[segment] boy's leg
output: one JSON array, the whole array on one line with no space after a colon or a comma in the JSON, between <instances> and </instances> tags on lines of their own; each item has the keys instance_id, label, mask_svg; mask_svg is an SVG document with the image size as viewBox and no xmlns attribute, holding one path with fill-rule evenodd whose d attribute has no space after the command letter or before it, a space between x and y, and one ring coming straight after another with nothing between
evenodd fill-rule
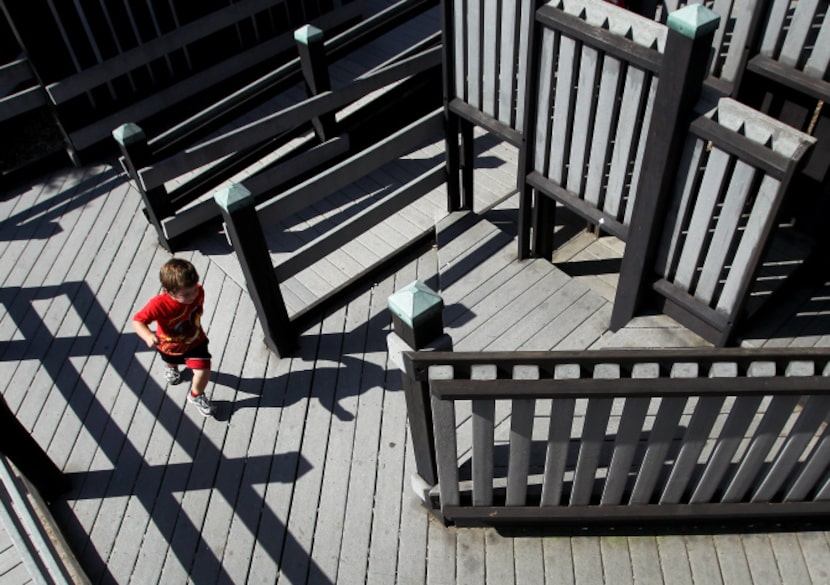
<instances>
[{"instance_id":1,"label":"boy's leg","mask_svg":"<svg viewBox=\"0 0 830 585\"><path fill-rule=\"evenodd\" d=\"M210 373L210 369L192 369L193 375L191 393L194 395L199 395L203 394L209 381Z\"/></svg>"}]
</instances>

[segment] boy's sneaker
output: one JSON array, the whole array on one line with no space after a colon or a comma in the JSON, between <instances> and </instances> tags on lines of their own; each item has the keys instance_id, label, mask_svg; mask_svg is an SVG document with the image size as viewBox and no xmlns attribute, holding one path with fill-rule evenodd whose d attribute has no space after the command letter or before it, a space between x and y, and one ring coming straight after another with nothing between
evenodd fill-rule
<instances>
[{"instance_id":1,"label":"boy's sneaker","mask_svg":"<svg viewBox=\"0 0 830 585\"><path fill-rule=\"evenodd\" d=\"M196 406L204 417L211 416L215 411L215 407L203 393L195 397L190 391L188 394L188 401Z\"/></svg>"},{"instance_id":2,"label":"boy's sneaker","mask_svg":"<svg viewBox=\"0 0 830 585\"><path fill-rule=\"evenodd\" d=\"M180 373L177 368L165 367L165 378L167 382L171 385L175 385L181 383L181 377Z\"/></svg>"}]
</instances>

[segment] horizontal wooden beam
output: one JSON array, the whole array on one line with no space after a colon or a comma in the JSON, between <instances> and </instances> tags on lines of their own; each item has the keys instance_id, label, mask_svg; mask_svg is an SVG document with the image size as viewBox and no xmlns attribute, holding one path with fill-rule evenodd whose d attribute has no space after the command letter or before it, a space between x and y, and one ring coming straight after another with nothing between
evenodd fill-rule
<instances>
[{"instance_id":1,"label":"horizontal wooden beam","mask_svg":"<svg viewBox=\"0 0 830 585\"><path fill-rule=\"evenodd\" d=\"M406 153L410 152L429 139L435 139L441 135L443 118L441 110L436 110L373 146L362 151L261 205L258 207L260 221L265 228L286 218L348 185L372 171ZM257 197L261 194L252 190L252 194ZM254 183L261 188L268 186Z\"/></svg>"},{"instance_id":2,"label":"horizontal wooden beam","mask_svg":"<svg viewBox=\"0 0 830 585\"><path fill-rule=\"evenodd\" d=\"M547 528L555 528L559 526L607 526L619 523L631 524L654 523L680 523L684 525L708 522L743 522L762 519L812 522L827 518L830 513L830 502L822 501L785 503L739 503L624 505L550 506L497 507L493 506L441 506L441 513L445 519L459 525L502 525L515 524L525 526L542 525Z\"/></svg>"},{"instance_id":3,"label":"horizontal wooden beam","mask_svg":"<svg viewBox=\"0 0 830 585\"><path fill-rule=\"evenodd\" d=\"M758 54L747 62L747 69L755 73L786 87L789 87L822 101L830 101L830 82L808 75L800 70L783 64L767 56Z\"/></svg>"},{"instance_id":4,"label":"horizontal wooden beam","mask_svg":"<svg viewBox=\"0 0 830 585\"><path fill-rule=\"evenodd\" d=\"M605 232L626 241L628 237L628 227L603 211L587 203L572 192L551 181L535 171L528 175L527 180L528 184L545 196L550 197L562 203L572 211L588 221L599 226Z\"/></svg>"},{"instance_id":5,"label":"horizontal wooden beam","mask_svg":"<svg viewBox=\"0 0 830 585\"><path fill-rule=\"evenodd\" d=\"M557 365L574 364L587 368L603 363L617 363L623 371L628 371L637 363L656 363L664 365L680 362L693 362L708 368L715 363L724 362L737 363L740 369L759 362L770 362L776 364L776 369L783 372L787 364L793 361L809 360L817 364L816 370L823 370L830 362L830 348L682 348L654 350L640 349L607 350L586 352L578 351L460 352L407 352L404 360L407 365L407 373L419 381L428 380L428 366L438 364L451 366L462 373L473 365L482 364L495 364L500 372L511 372L515 365L538 365L543 373L552 371Z\"/></svg>"},{"instance_id":6,"label":"horizontal wooden beam","mask_svg":"<svg viewBox=\"0 0 830 585\"><path fill-rule=\"evenodd\" d=\"M179 27L168 33L141 44L101 63L83 70L63 80L47 85L46 89L54 103L60 104L138 68L150 63L222 29L229 27L260 12L276 6L275 0L242 0ZM277 0L284 5L286 0Z\"/></svg>"},{"instance_id":7,"label":"horizontal wooden beam","mask_svg":"<svg viewBox=\"0 0 830 585\"><path fill-rule=\"evenodd\" d=\"M162 184L178 176L232 153L255 144L307 122L313 118L332 111L336 111L368 94L385 86L440 64L440 47L436 47L373 74L359 78L340 90L326 92L289 107L194 147L186 151L139 171L139 177L145 189Z\"/></svg>"},{"instance_id":8,"label":"horizontal wooden beam","mask_svg":"<svg viewBox=\"0 0 830 585\"><path fill-rule=\"evenodd\" d=\"M819 375L812 376L727 377L721 378L700 377L692 378L671 378L667 377L650 379L628 378L602 379L598 378L521 380L503 379L488 381L461 379L429 381L432 396L441 400L544 399L581 398L611 398L715 396L818 395L830 395L830 377Z\"/></svg>"},{"instance_id":9,"label":"horizontal wooden beam","mask_svg":"<svg viewBox=\"0 0 830 585\"><path fill-rule=\"evenodd\" d=\"M692 121L691 132L705 141L711 141L715 147L729 154L734 156L780 181L786 176L792 163L791 159L773 151L769 148L747 137L721 125L706 116L701 116Z\"/></svg>"},{"instance_id":10,"label":"horizontal wooden beam","mask_svg":"<svg viewBox=\"0 0 830 585\"><path fill-rule=\"evenodd\" d=\"M658 50L642 46L620 35L603 28L591 25L579 18L569 14L548 4L540 8L536 14L537 21L548 28L559 31L569 37L586 44L635 67L659 74L662 66L663 56Z\"/></svg>"},{"instance_id":11,"label":"horizontal wooden beam","mask_svg":"<svg viewBox=\"0 0 830 585\"><path fill-rule=\"evenodd\" d=\"M522 147L523 139L521 132L514 129L476 108L471 106L459 98L455 98L449 104L450 111L480 127L484 128L498 137L517 147Z\"/></svg>"},{"instance_id":12,"label":"horizontal wooden beam","mask_svg":"<svg viewBox=\"0 0 830 585\"><path fill-rule=\"evenodd\" d=\"M7 96L0 99L0 122L10 119L16 116L43 106L47 105L48 101L41 87L38 85Z\"/></svg>"}]
</instances>

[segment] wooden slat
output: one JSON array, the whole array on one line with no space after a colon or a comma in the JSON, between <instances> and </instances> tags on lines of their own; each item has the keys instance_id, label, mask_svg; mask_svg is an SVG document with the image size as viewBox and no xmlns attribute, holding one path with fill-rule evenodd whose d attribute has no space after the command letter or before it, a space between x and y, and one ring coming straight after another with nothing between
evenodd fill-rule
<instances>
[{"instance_id":1,"label":"wooden slat","mask_svg":"<svg viewBox=\"0 0 830 585\"><path fill-rule=\"evenodd\" d=\"M635 158L636 154L632 155L632 150L636 147L635 140L635 133L638 128L637 120L641 117L645 104L645 96L648 96L647 78L644 72L629 66L626 71L619 116L614 137L614 146L603 208L606 213L620 220L624 217L620 213L623 202L623 192L627 182L630 161Z\"/></svg>"},{"instance_id":2,"label":"wooden slat","mask_svg":"<svg viewBox=\"0 0 830 585\"><path fill-rule=\"evenodd\" d=\"M795 5L795 10L789 25L786 29L786 35L778 56L778 61L785 65L795 68L800 60L805 43L813 23L813 17L818 8L818 0L800 0Z\"/></svg>"},{"instance_id":3,"label":"wooden slat","mask_svg":"<svg viewBox=\"0 0 830 585\"><path fill-rule=\"evenodd\" d=\"M543 176L547 176L548 170L547 164L548 160L547 154L551 139L550 111L554 85L554 56L557 39L555 34L549 30L544 30L542 34L540 54L540 77L537 81L539 89L537 100L536 113L537 118L535 126L534 147L534 170Z\"/></svg>"},{"instance_id":4,"label":"wooden slat","mask_svg":"<svg viewBox=\"0 0 830 585\"><path fill-rule=\"evenodd\" d=\"M458 505L460 499L458 481L456 428L454 402L442 400L433 395L432 402L433 423L436 444L442 445L441 449L437 450L436 459L442 507L454 505ZM430 368L430 381L453 379L453 369L445 366L435 366Z\"/></svg>"},{"instance_id":5,"label":"wooden slat","mask_svg":"<svg viewBox=\"0 0 830 585\"><path fill-rule=\"evenodd\" d=\"M825 472L830 461L830 428L825 426L825 430L804 466L789 487L784 497L784 502L800 501L806 499L811 490L815 489L815 500L826 500L828 496L828 489L830 489L830 480L826 476ZM820 484L823 480L824 485Z\"/></svg>"},{"instance_id":6,"label":"wooden slat","mask_svg":"<svg viewBox=\"0 0 830 585\"><path fill-rule=\"evenodd\" d=\"M563 484L564 475L571 435L575 405L575 399L552 400L545 460L544 478L541 500L541 506L559 506L562 498ZM556 380L579 379L580 375L579 367L575 365L560 365L555 368L554 375Z\"/></svg>"},{"instance_id":7,"label":"wooden slat","mask_svg":"<svg viewBox=\"0 0 830 585\"><path fill-rule=\"evenodd\" d=\"M713 148L709 156L698 191L690 221L688 232L681 254L674 280L675 284L685 290L691 292L700 260L704 252L708 239L710 222L726 180L730 156L717 148Z\"/></svg>"},{"instance_id":8,"label":"wooden slat","mask_svg":"<svg viewBox=\"0 0 830 585\"><path fill-rule=\"evenodd\" d=\"M602 495L599 505L616 505L622 503L622 496L628 482L629 473L638 447L641 433L650 402L648 398L626 399L622 415L612 457ZM659 374L659 365L655 363L636 364L632 372L632 378L657 378Z\"/></svg>"},{"instance_id":9,"label":"wooden slat","mask_svg":"<svg viewBox=\"0 0 830 585\"><path fill-rule=\"evenodd\" d=\"M687 402L687 398L663 398L660 403L650 435L647 448L637 476L630 500L630 504L644 504L650 502L655 491L672 439L676 432L679 421ZM699 372L696 364L674 363L670 375L673 380L683 378L696 378Z\"/></svg>"},{"instance_id":10,"label":"wooden slat","mask_svg":"<svg viewBox=\"0 0 830 585\"><path fill-rule=\"evenodd\" d=\"M499 88L498 59L500 48L500 17L497 11L499 3L495 0L485 0L483 4L482 25L481 72L482 95L481 110L492 117L497 118L497 109Z\"/></svg>"},{"instance_id":11,"label":"wooden slat","mask_svg":"<svg viewBox=\"0 0 830 585\"><path fill-rule=\"evenodd\" d=\"M573 486L569 506L582 506L588 504L593 494L601 448L604 441L613 402L612 398L590 397L579 447L579 452L574 473ZM615 380L620 377L620 371L617 364L597 364L594 370L594 379Z\"/></svg>"},{"instance_id":12,"label":"wooden slat","mask_svg":"<svg viewBox=\"0 0 830 585\"><path fill-rule=\"evenodd\" d=\"M776 210L781 196L779 183L767 176L763 179L759 188L739 245L732 262L733 267L726 279L717 304L717 310L727 313L732 312L749 285L748 278L755 270L761 250L759 249L774 222L773 211ZM744 270L734 270L739 268Z\"/></svg>"},{"instance_id":13,"label":"wooden slat","mask_svg":"<svg viewBox=\"0 0 830 585\"><path fill-rule=\"evenodd\" d=\"M473 478L473 505L492 505L493 499L493 477L494 462L493 457L495 401L489 400L485 401L473 401L472 406L473 428L473 451L472 456ZM495 380L497 376L496 366L488 365L479 365L472 368L470 378L480 380Z\"/></svg>"},{"instance_id":14,"label":"wooden slat","mask_svg":"<svg viewBox=\"0 0 830 585\"><path fill-rule=\"evenodd\" d=\"M520 29L520 17L521 3L501 2L500 29L498 84L498 121L515 128L514 111L514 104L523 85L514 88L514 79L516 79L517 59L523 60L525 54L518 51L519 40L523 34L528 34L527 29Z\"/></svg>"},{"instance_id":15,"label":"wooden slat","mask_svg":"<svg viewBox=\"0 0 830 585\"><path fill-rule=\"evenodd\" d=\"M791 430L784 444L769 469L763 481L752 494L751 501L756 502L770 501L789 477L793 469L798 463L806 446L814 436L817 429L825 422L830 411L830 400L826 397L810 397L803 406L803 410Z\"/></svg>"},{"instance_id":16,"label":"wooden slat","mask_svg":"<svg viewBox=\"0 0 830 585\"><path fill-rule=\"evenodd\" d=\"M663 236L658 252L656 263L657 270L665 279L673 281L680 254L682 250L684 235L688 220L693 210L692 198L696 188L696 179L701 158L704 151L704 142L691 135L687 138L679 168L685 169L685 174L679 173L676 179L674 192L667 217L671 229L664 229Z\"/></svg>"},{"instance_id":17,"label":"wooden slat","mask_svg":"<svg viewBox=\"0 0 830 585\"><path fill-rule=\"evenodd\" d=\"M734 238L738 236L739 223L743 215L746 201L754 184L755 169L738 160L732 173L724 200L721 204L714 231L705 258L694 294L704 303L708 305L712 299L727 262L727 256Z\"/></svg>"},{"instance_id":18,"label":"wooden slat","mask_svg":"<svg viewBox=\"0 0 830 585\"><path fill-rule=\"evenodd\" d=\"M556 83L554 92L553 117L550 140L547 177L552 181L560 185L564 183L565 177L565 155L570 144L570 139L574 104L573 99L573 89L576 73L575 68L579 65L576 61L577 48L576 44L572 39L562 36L559 42L556 61Z\"/></svg>"},{"instance_id":19,"label":"wooden slat","mask_svg":"<svg viewBox=\"0 0 830 585\"><path fill-rule=\"evenodd\" d=\"M535 409L535 400L513 400L511 405L510 438L507 490L505 504L509 506L526 504L527 492L531 445L533 430L533 417ZM515 366L512 375L514 380L530 380L539 378L539 371L537 366Z\"/></svg>"},{"instance_id":20,"label":"wooden slat","mask_svg":"<svg viewBox=\"0 0 830 585\"><path fill-rule=\"evenodd\" d=\"M597 80L599 54L595 49L583 45L579 61L579 74L575 108L574 109L573 129L569 157L569 170L565 186L569 191L582 195L585 176L585 171L587 156L591 142L590 138L593 134L594 114L592 110L594 90Z\"/></svg>"},{"instance_id":21,"label":"wooden slat","mask_svg":"<svg viewBox=\"0 0 830 585\"><path fill-rule=\"evenodd\" d=\"M659 504L667 504L679 503L684 497L699 461L700 455L704 448L724 402L725 397L703 397L698 399L682 441L679 452L660 496ZM709 378L723 378L732 379L738 375L736 363L722 362L713 365L709 373Z\"/></svg>"},{"instance_id":22,"label":"wooden slat","mask_svg":"<svg viewBox=\"0 0 830 585\"><path fill-rule=\"evenodd\" d=\"M453 4L453 20L452 24L453 38L453 58L454 80L454 96L469 102L467 91L466 81L467 62L464 57L466 44L467 40L465 24L467 21L464 9L465 4L464 0L452 0Z\"/></svg>"},{"instance_id":23,"label":"wooden slat","mask_svg":"<svg viewBox=\"0 0 830 585\"><path fill-rule=\"evenodd\" d=\"M611 148L612 124L618 108L617 99L622 79L621 71L622 65L619 60L609 55L605 55L602 61L602 71L598 99L595 111L594 130L591 140L591 146L588 164L588 173L584 193L585 201L595 206L600 205L602 198L602 187L607 170L606 166L611 157Z\"/></svg>"},{"instance_id":24,"label":"wooden slat","mask_svg":"<svg viewBox=\"0 0 830 585\"><path fill-rule=\"evenodd\" d=\"M482 38L481 33L482 26L481 15L482 2L476 0L467 3L467 12L462 16L465 20L466 58L466 94L467 102L476 109L482 110L481 93L482 66L481 59L483 51L483 44L486 39Z\"/></svg>"}]
</instances>

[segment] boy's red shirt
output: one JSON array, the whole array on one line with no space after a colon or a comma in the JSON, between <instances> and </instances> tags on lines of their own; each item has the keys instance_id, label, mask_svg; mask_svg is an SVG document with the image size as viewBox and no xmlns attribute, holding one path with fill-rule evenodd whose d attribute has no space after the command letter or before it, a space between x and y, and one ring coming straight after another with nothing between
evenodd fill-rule
<instances>
[{"instance_id":1,"label":"boy's red shirt","mask_svg":"<svg viewBox=\"0 0 830 585\"><path fill-rule=\"evenodd\" d=\"M133 316L133 320L149 325L156 321L156 335L159 340L158 349L163 353L171 355L180 355L195 347L206 340L207 336L201 326L201 318L203 313L204 293L201 285L197 285L198 293L195 300L189 304L180 303L165 292L154 297L140 310Z\"/></svg>"}]
</instances>

